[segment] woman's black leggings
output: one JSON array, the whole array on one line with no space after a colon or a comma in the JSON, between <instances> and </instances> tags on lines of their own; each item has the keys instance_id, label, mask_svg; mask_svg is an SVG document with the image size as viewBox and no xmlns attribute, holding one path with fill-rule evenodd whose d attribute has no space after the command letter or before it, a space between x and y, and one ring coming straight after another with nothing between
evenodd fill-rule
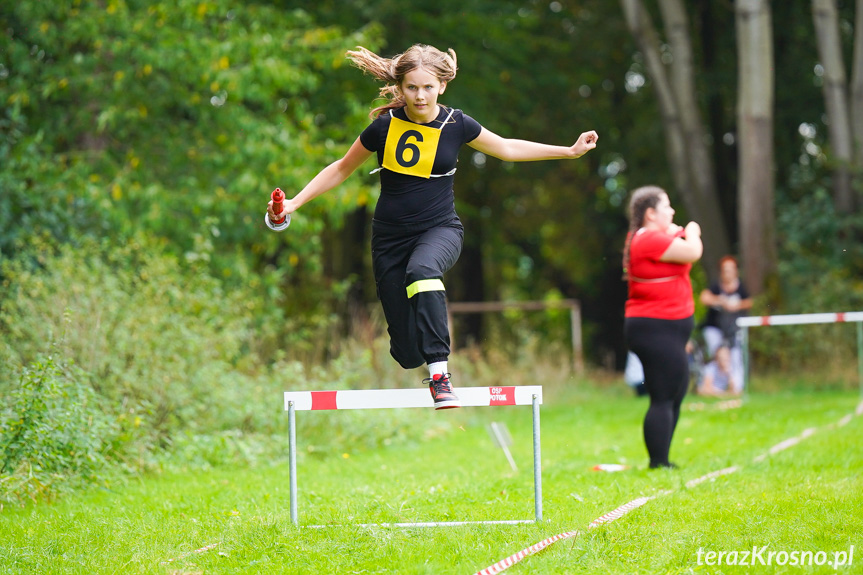
<instances>
[{"instance_id":1,"label":"woman's black leggings","mask_svg":"<svg viewBox=\"0 0 863 575\"><path fill-rule=\"evenodd\" d=\"M627 345L640 359L644 368L645 386L650 397L650 406L644 420L644 438L652 467L669 465L669 452L673 434L679 417L680 408L689 384L689 370L686 346L694 325L693 317L680 320L668 320L649 318L626 318L624 328Z\"/></svg>"}]
</instances>

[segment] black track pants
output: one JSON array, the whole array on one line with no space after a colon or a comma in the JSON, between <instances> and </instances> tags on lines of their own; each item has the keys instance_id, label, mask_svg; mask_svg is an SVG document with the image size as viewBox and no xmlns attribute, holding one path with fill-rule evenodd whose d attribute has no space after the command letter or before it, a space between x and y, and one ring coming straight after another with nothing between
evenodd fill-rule
<instances>
[{"instance_id":1,"label":"black track pants","mask_svg":"<svg viewBox=\"0 0 863 575\"><path fill-rule=\"evenodd\" d=\"M644 439L652 466L667 465L672 438L679 416L681 405L689 384L689 371L686 346L694 325L693 317L679 320L667 320L648 318L626 318L624 329L627 346L640 358L644 368L645 386L650 397L650 406L644 420Z\"/></svg>"},{"instance_id":2,"label":"black track pants","mask_svg":"<svg viewBox=\"0 0 863 575\"><path fill-rule=\"evenodd\" d=\"M409 369L449 358L450 342L443 276L457 261L463 245L463 227L459 219L454 216L444 222L424 230L404 229L409 226L388 226L377 221L373 223L372 246L373 267L378 296L382 304L388 328L391 355L402 367Z\"/></svg>"}]
</instances>

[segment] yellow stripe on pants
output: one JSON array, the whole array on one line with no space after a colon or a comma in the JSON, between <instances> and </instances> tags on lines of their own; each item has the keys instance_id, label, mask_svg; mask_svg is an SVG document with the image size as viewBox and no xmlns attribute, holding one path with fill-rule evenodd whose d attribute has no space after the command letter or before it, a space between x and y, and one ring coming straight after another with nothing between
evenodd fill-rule
<instances>
[{"instance_id":1,"label":"yellow stripe on pants","mask_svg":"<svg viewBox=\"0 0 863 575\"><path fill-rule=\"evenodd\" d=\"M446 291L442 280L438 279L427 279L425 280L419 280L407 286L407 295L409 299L418 293L432 291Z\"/></svg>"}]
</instances>

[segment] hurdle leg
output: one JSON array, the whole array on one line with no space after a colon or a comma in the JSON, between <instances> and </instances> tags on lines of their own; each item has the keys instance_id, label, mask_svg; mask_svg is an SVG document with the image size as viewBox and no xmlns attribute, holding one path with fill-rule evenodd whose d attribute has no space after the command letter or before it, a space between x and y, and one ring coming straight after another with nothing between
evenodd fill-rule
<instances>
[{"instance_id":1,"label":"hurdle leg","mask_svg":"<svg viewBox=\"0 0 863 575\"><path fill-rule=\"evenodd\" d=\"M291 520L294 525L298 525L297 508L296 459L296 440L295 417L295 407L293 401L288 401L288 408L289 430L289 479L290 501L290 510Z\"/></svg>"},{"instance_id":2,"label":"hurdle leg","mask_svg":"<svg viewBox=\"0 0 863 575\"><path fill-rule=\"evenodd\" d=\"M541 459L540 436L540 421L538 397L535 393L532 397L533 417L533 441L534 463L535 501L535 519L537 523L542 522L542 496L541 473Z\"/></svg>"},{"instance_id":3,"label":"hurdle leg","mask_svg":"<svg viewBox=\"0 0 863 575\"><path fill-rule=\"evenodd\" d=\"M858 384L861 399L863 399L863 322L859 321L857 323L857 345L858 367Z\"/></svg>"},{"instance_id":4,"label":"hurdle leg","mask_svg":"<svg viewBox=\"0 0 863 575\"><path fill-rule=\"evenodd\" d=\"M743 399L748 399L750 386L750 367L748 327L744 325L741 329L742 342L741 342L743 361Z\"/></svg>"}]
</instances>

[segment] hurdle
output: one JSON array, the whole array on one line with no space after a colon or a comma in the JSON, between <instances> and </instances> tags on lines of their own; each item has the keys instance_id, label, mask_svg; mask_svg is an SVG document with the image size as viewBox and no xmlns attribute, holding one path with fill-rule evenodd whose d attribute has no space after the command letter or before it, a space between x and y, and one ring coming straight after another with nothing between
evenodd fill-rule
<instances>
[{"instance_id":1,"label":"hurdle","mask_svg":"<svg viewBox=\"0 0 863 575\"><path fill-rule=\"evenodd\" d=\"M748 339L749 335L748 331L750 327L767 326L836 323L856 323L857 341L858 375L858 383L861 398L863 398L863 312L820 313L764 316L749 316L737 318L735 323L741 330L742 346L744 365L744 388L748 393L750 374Z\"/></svg>"},{"instance_id":2,"label":"hurdle","mask_svg":"<svg viewBox=\"0 0 863 575\"><path fill-rule=\"evenodd\" d=\"M296 411L363 409L433 408L433 400L427 388L413 389L309 391L284 392L285 409L288 413L289 427L289 457L290 509L291 521L298 526L297 494L296 437ZM539 407L542 403L542 386L501 386L497 387L458 387L456 391L463 407L485 407L527 405L532 405L533 429L534 513L534 519L499 520L493 521L465 521L376 524L387 527L427 527L478 524L505 524L538 523L542 521L540 421ZM364 527L374 524L359 524Z\"/></svg>"}]
</instances>

